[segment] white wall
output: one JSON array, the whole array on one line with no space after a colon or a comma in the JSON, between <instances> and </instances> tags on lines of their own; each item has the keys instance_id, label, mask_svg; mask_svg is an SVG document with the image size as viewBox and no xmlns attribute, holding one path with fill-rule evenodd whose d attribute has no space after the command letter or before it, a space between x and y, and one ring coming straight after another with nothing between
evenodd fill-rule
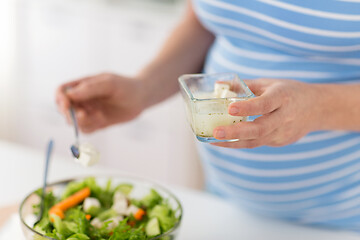
<instances>
[{"instance_id":1,"label":"white wall","mask_svg":"<svg viewBox=\"0 0 360 240\"><path fill-rule=\"evenodd\" d=\"M15 2L11 0L2 0L0 3L0 137L9 137L10 134L9 127L11 123L11 117L10 117L12 106L11 96L8 90L13 84L12 80L14 68L15 56L15 32L16 28L15 7Z\"/></svg>"},{"instance_id":2,"label":"white wall","mask_svg":"<svg viewBox=\"0 0 360 240\"><path fill-rule=\"evenodd\" d=\"M70 157L69 147L73 140L73 129L66 125L64 120L56 111L54 100L54 91L60 83L86 75L106 71L110 71L122 74L133 75L153 57L172 28L180 18L183 10L183 3L164 6L147 4L148 5L129 6L126 1L72 0L18 0L19 4L17 8L18 26L17 56L15 81L16 85L12 93L16 93L16 113L10 121L15 125L7 139L42 149L47 139L53 137L56 142L56 150L58 154ZM193 143L194 139L185 118L180 96L175 97L149 110L136 120L130 123L113 127L83 138L97 145L101 152L103 165L119 168L126 171L165 182L199 188L202 184L200 166Z\"/></svg>"}]
</instances>

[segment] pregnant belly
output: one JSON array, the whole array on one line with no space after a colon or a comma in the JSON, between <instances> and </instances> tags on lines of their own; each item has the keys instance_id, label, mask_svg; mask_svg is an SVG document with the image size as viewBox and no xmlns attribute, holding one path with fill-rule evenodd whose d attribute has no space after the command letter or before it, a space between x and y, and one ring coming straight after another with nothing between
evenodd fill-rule
<instances>
[{"instance_id":1,"label":"pregnant belly","mask_svg":"<svg viewBox=\"0 0 360 240\"><path fill-rule=\"evenodd\" d=\"M262 147L255 149L230 149L220 148L205 144L198 144L199 152L204 165L207 186L208 190L237 204L250 210L263 214L288 219L307 224L321 224L341 227L344 222L348 222L345 227L354 226L355 221L348 220L356 218L360 220L360 135L355 133L335 132L312 133L296 143L289 146L278 148Z\"/></svg>"}]
</instances>

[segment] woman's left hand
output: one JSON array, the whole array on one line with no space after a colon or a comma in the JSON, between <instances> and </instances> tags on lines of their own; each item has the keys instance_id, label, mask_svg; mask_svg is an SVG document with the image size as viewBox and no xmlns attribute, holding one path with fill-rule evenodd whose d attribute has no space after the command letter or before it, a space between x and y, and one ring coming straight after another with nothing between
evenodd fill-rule
<instances>
[{"instance_id":1,"label":"woman's left hand","mask_svg":"<svg viewBox=\"0 0 360 240\"><path fill-rule=\"evenodd\" d=\"M253 148L261 146L284 146L295 142L311 131L316 130L316 125L319 124L319 108L318 89L309 84L292 80L266 79L247 80L246 82L257 97L244 101L235 102L230 105L228 110L230 115L239 116L250 116L263 115L250 122L243 122L229 126L223 126L215 128L213 132L215 138L222 140L227 139L240 139L236 142L222 143L213 143L213 145L231 148Z\"/></svg>"}]
</instances>

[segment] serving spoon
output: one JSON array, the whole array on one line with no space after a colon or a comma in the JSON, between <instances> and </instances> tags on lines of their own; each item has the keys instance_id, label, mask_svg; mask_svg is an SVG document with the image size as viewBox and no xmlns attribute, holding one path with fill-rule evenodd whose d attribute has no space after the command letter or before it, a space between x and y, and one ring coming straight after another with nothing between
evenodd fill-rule
<instances>
[{"instance_id":1,"label":"serving spoon","mask_svg":"<svg viewBox=\"0 0 360 240\"><path fill-rule=\"evenodd\" d=\"M41 200L40 205L40 212L38 220L35 222L34 227L42 218L44 213L45 203L44 203L46 192L47 184L47 180L49 165L51 155L54 143L53 144L53 140L50 140L47 146L46 156L45 163L44 173L43 180L43 184Z\"/></svg>"},{"instance_id":2,"label":"serving spoon","mask_svg":"<svg viewBox=\"0 0 360 240\"><path fill-rule=\"evenodd\" d=\"M71 144L71 151L74 157L77 159L80 157L79 144L79 138L78 125L75 114L75 111L73 107L70 107L70 113L72 121L74 126L75 134L75 142L72 146Z\"/></svg>"}]
</instances>

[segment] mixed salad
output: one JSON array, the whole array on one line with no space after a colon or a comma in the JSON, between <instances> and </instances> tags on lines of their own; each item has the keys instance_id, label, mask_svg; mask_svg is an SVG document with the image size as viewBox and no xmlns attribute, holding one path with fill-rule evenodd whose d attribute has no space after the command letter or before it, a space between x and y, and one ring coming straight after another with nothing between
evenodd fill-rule
<instances>
[{"instance_id":1,"label":"mixed salad","mask_svg":"<svg viewBox=\"0 0 360 240\"><path fill-rule=\"evenodd\" d=\"M52 191L47 192L44 201L45 211L41 220L35 224L33 228L44 235L60 240L142 240L157 236L171 229L180 220L175 214L177 210L171 208L166 199L162 198L158 192L153 189L146 196L141 199L132 199L130 194L133 188L131 184L126 183L113 186L110 179L104 188L98 185L95 179L91 177L79 182L70 182L66 187L61 197L56 197ZM39 214L40 210L40 205L34 205L35 214ZM41 196L41 188L35 193Z\"/></svg>"}]
</instances>

